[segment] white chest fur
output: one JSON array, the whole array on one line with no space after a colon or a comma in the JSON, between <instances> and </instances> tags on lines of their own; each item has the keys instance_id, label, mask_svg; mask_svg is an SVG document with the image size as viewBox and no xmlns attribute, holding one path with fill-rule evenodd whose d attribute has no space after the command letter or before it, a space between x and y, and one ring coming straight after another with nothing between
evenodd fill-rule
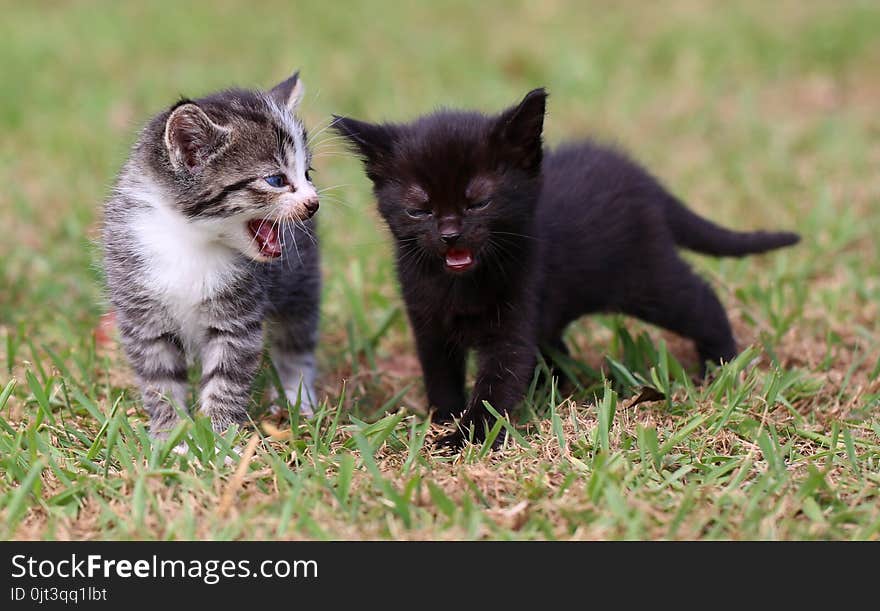
<instances>
[{"instance_id":1,"label":"white chest fur","mask_svg":"<svg viewBox=\"0 0 880 611\"><path fill-rule=\"evenodd\" d=\"M237 256L233 250L217 241L208 231L188 221L176 212L160 205L138 212L131 226L139 253L146 264L146 276L143 280L150 292L160 300L174 319L186 343L192 346L198 345L206 327L202 304L215 296L232 281L236 270L235 260Z\"/></svg>"}]
</instances>

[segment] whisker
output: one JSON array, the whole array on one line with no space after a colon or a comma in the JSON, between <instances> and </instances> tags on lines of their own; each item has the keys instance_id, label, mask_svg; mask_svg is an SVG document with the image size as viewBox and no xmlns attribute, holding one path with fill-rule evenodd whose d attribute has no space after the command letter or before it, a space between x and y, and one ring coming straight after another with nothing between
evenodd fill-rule
<instances>
[{"instance_id":1,"label":"whisker","mask_svg":"<svg viewBox=\"0 0 880 611\"><path fill-rule=\"evenodd\" d=\"M336 198L332 196L322 195L321 197L321 201L328 201L333 203L337 203L345 206L351 209L359 209L343 200Z\"/></svg>"},{"instance_id":2,"label":"whisker","mask_svg":"<svg viewBox=\"0 0 880 611\"><path fill-rule=\"evenodd\" d=\"M350 184L338 184L320 189L316 192L319 194L332 189L336 189L344 187L350 187L354 185Z\"/></svg>"},{"instance_id":3,"label":"whisker","mask_svg":"<svg viewBox=\"0 0 880 611\"><path fill-rule=\"evenodd\" d=\"M288 271L292 270L289 259L287 255L287 239L286 233L287 225L287 221L283 219L281 226L281 233L282 253L281 257L282 261L282 267L286 267Z\"/></svg>"},{"instance_id":4,"label":"whisker","mask_svg":"<svg viewBox=\"0 0 880 611\"><path fill-rule=\"evenodd\" d=\"M337 151L317 151L312 154L312 158L315 159L325 157L354 158L350 153L348 153Z\"/></svg>"},{"instance_id":5,"label":"whisker","mask_svg":"<svg viewBox=\"0 0 880 611\"><path fill-rule=\"evenodd\" d=\"M333 125L334 120L332 119L326 119L326 124L321 127L316 132L310 133L307 139L307 145L311 145L314 140ZM323 121L316 124L320 126Z\"/></svg>"},{"instance_id":6,"label":"whisker","mask_svg":"<svg viewBox=\"0 0 880 611\"><path fill-rule=\"evenodd\" d=\"M511 232L499 231L492 231L492 235L501 235L510 236L528 239L536 241L540 240L536 237L525 234Z\"/></svg>"},{"instance_id":7,"label":"whisker","mask_svg":"<svg viewBox=\"0 0 880 611\"><path fill-rule=\"evenodd\" d=\"M257 231L259 232L267 221L269 217L272 213L272 210L270 210L262 217L258 226ZM257 237L255 232L249 243L249 247L255 244Z\"/></svg>"},{"instance_id":8,"label":"whisker","mask_svg":"<svg viewBox=\"0 0 880 611\"><path fill-rule=\"evenodd\" d=\"M300 228L307 238L311 241L313 245L317 246L317 242L313 233L304 222L298 219L294 219L294 231L298 227Z\"/></svg>"},{"instance_id":9,"label":"whisker","mask_svg":"<svg viewBox=\"0 0 880 611\"><path fill-rule=\"evenodd\" d=\"M487 249L484 251L490 264L494 264L503 277L506 283L508 280L508 276L506 268L503 262L503 252L497 243L491 240L487 243Z\"/></svg>"},{"instance_id":10,"label":"whisker","mask_svg":"<svg viewBox=\"0 0 880 611\"><path fill-rule=\"evenodd\" d=\"M319 142L311 146L312 139L309 140L310 146L314 149L320 146L330 142L343 141L347 141L349 137L341 135L332 135L326 137ZM324 130L328 128L325 127Z\"/></svg>"},{"instance_id":11,"label":"whisker","mask_svg":"<svg viewBox=\"0 0 880 611\"><path fill-rule=\"evenodd\" d=\"M302 260L300 252L298 248L298 246L296 238L295 231L291 231L291 236L297 256L298 260L299 260L300 264L302 264Z\"/></svg>"}]
</instances>

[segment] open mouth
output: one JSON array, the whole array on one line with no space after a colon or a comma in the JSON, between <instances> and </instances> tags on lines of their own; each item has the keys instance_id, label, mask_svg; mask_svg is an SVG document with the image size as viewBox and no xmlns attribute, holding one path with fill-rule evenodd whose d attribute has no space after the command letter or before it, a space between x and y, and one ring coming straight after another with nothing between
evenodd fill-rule
<instances>
[{"instance_id":1,"label":"open mouth","mask_svg":"<svg viewBox=\"0 0 880 611\"><path fill-rule=\"evenodd\" d=\"M445 261L447 269L454 271L464 271L470 269L474 264L474 260L472 252L470 249L462 248L451 248L446 252Z\"/></svg>"},{"instance_id":2,"label":"open mouth","mask_svg":"<svg viewBox=\"0 0 880 611\"><path fill-rule=\"evenodd\" d=\"M276 258L282 255L282 245L279 234L277 223L270 220L258 219L254 219L247 223L248 230L251 235L253 242L257 247L261 255L267 258Z\"/></svg>"}]
</instances>

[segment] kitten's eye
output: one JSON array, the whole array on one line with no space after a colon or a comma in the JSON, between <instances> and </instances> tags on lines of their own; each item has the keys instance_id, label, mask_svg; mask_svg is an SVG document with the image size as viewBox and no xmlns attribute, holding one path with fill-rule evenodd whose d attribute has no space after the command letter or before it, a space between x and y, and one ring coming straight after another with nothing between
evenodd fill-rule
<instances>
[{"instance_id":1,"label":"kitten's eye","mask_svg":"<svg viewBox=\"0 0 880 611\"><path fill-rule=\"evenodd\" d=\"M311 182L311 174L314 170L314 168L310 167L305 171L305 177L307 181Z\"/></svg>"},{"instance_id":2,"label":"kitten's eye","mask_svg":"<svg viewBox=\"0 0 880 611\"><path fill-rule=\"evenodd\" d=\"M428 217L432 215L432 211L416 208L406 208L405 210L406 214L412 218L417 219L423 219Z\"/></svg>"},{"instance_id":3,"label":"kitten's eye","mask_svg":"<svg viewBox=\"0 0 880 611\"><path fill-rule=\"evenodd\" d=\"M280 174L278 175L273 175L265 177L264 179L266 183L275 188L279 188L287 185L287 180L285 176Z\"/></svg>"},{"instance_id":4,"label":"kitten's eye","mask_svg":"<svg viewBox=\"0 0 880 611\"><path fill-rule=\"evenodd\" d=\"M467 210L472 211L478 211L486 209L491 203L491 199L486 199L467 206Z\"/></svg>"}]
</instances>

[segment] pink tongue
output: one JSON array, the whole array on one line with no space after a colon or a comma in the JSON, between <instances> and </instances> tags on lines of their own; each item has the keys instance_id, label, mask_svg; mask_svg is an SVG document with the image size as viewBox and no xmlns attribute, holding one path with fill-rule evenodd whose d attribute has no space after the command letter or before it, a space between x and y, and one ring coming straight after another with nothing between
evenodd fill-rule
<instances>
[{"instance_id":1,"label":"pink tongue","mask_svg":"<svg viewBox=\"0 0 880 611\"><path fill-rule=\"evenodd\" d=\"M272 222L259 220L253 220L248 223L248 227L254 237L262 255L269 257L277 257L281 255L282 251L278 236Z\"/></svg>"},{"instance_id":2,"label":"pink tongue","mask_svg":"<svg viewBox=\"0 0 880 611\"><path fill-rule=\"evenodd\" d=\"M446 265L451 268L462 269L468 267L473 263L473 259L471 251L468 249L451 249L447 251L445 258Z\"/></svg>"}]
</instances>

